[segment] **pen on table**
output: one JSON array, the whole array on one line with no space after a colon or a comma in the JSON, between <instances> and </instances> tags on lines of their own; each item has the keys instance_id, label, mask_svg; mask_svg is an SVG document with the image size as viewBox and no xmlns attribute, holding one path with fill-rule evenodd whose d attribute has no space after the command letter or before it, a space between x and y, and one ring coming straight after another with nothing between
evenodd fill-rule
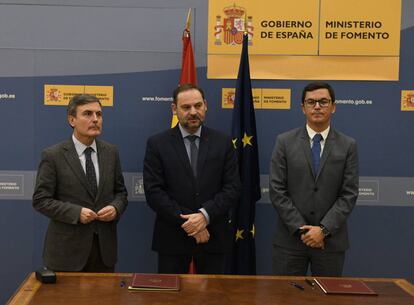
<instances>
[{"instance_id":1,"label":"pen on table","mask_svg":"<svg viewBox=\"0 0 414 305\"><path fill-rule=\"evenodd\" d=\"M315 285L314 281L306 278L305 280L311 287L312 285L312 289L314 289Z\"/></svg>"},{"instance_id":2,"label":"pen on table","mask_svg":"<svg viewBox=\"0 0 414 305\"><path fill-rule=\"evenodd\" d=\"M289 282L289 284L301 290L304 290L304 287L295 282Z\"/></svg>"}]
</instances>

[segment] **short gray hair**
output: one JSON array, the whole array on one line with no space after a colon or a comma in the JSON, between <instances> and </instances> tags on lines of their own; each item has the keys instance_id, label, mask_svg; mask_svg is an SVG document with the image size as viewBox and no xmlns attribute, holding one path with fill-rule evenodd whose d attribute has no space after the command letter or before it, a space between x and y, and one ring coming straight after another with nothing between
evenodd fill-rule
<instances>
[{"instance_id":1,"label":"short gray hair","mask_svg":"<svg viewBox=\"0 0 414 305\"><path fill-rule=\"evenodd\" d=\"M83 105L91 103L98 103L102 108L102 105L100 101L96 96L88 94L78 94L74 96L73 96L68 105L67 110L67 115L71 116L76 117L77 107Z\"/></svg>"}]
</instances>

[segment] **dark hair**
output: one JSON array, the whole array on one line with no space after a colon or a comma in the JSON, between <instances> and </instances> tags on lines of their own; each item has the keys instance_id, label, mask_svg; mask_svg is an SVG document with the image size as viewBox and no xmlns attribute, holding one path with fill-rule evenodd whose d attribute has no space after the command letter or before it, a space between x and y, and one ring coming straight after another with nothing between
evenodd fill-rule
<instances>
[{"instance_id":1,"label":"dark hair","mask_svg":"<svg viewBox=\"0 0 414 305\"><path fill-rule=\"evenodd\" d=\"M202 89L196 85L189 83L181 85L180 85L174 90L173 95L173 101L176 105L177 101L177 98L179 94L180 93L191 90L195 90L199 91L201 95L203 100L205 100L205 98L204 93Z\"/></svg>"},{"instance_id":2,"label":"dark hair","mask_svg":"<svg viewBox=\"0 0 414 305\"><path fill-rule=\"evenodd\" d=\"M306 86L304 88L302 92L302 104L303 104L305 99L306 93L320 89L327 89L329 92L330 98L331 96L332 103L335 103L335 94L333 89L328 83L320 82L312 82L314 83L310 83Z\"/></svg>"},{"instance_id":3,"label":"dark hair","mask_svg":"<svg viewBox=\"0 0 414 305\"><path fill-rule=\"evenodd\" d=\"M77 107L83 105L91 103L98 103L102 108L102 105L100 101L96 96L88 94L78 94L74 96L73 96L68 105L67 110L67 115L73 116L76 117Z\"/></svg>"}]
</instances>

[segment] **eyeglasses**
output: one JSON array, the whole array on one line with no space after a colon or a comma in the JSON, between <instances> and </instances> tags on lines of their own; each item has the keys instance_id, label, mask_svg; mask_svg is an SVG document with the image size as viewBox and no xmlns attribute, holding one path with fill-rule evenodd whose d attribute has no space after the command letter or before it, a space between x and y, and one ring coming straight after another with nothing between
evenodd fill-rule
<instances>
[{"instance_id":1,"label":"eyeglasses","mask_svg":"<svg viewBox=\"0 0 414 305\"><path fill-rule=\"evenodd\" d=\"M305 105L310 108L314 108L316 105L317 102L321 108L329 107L327 106L331 103L331 99L321 98L323 99L316 100L312 99L308 99L304 101Z\"/></svg>"}]
</instances>

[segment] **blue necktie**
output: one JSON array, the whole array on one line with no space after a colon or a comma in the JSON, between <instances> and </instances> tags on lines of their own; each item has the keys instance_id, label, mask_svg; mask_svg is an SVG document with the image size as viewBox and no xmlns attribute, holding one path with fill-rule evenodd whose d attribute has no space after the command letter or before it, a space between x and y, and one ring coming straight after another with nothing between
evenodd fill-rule
<instances>
[{"instance_id":1,"label":"blue necktie","mask_svg":"<svg viewBox=\"0 0 414 305\"><path fill-rule=\"evenodd\" d=\"M313 138L312 152L313 166L315 177L317 174L319 169L320 163L321 150L321 146L320 142L324 139L323 138L321 134L316 134Z\"/></svg>"},{"instance_id":2,"label":"blue necktie","mask_svg":"<svg viewBox=\"0 0 414 305\"><path fill-rule=\"evenodd\" d=\"M199 137L195 135L190 135L186 137L190 142L190 161L194 176L195 177L197 177L197 169L198 153L198 149L195 141Z\"/></svg>"}]
</instances>

